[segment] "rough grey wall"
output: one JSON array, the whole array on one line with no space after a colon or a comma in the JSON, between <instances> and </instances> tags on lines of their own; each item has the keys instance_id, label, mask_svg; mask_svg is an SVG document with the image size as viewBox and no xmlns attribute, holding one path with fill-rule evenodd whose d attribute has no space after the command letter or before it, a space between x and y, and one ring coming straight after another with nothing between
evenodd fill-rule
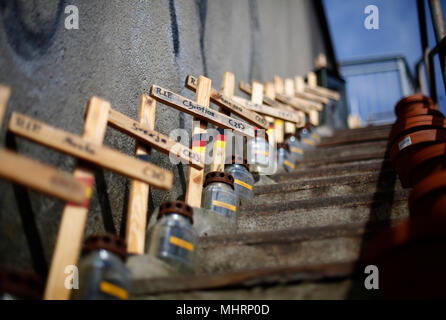
<instances>
[{"instance_id":1,"label":"rough grey wall","mask_svg":"<svg viewBox=\"0 0 446 320\"><path fill-rule=\"evenodd\" d=\"M74 133L81 134L86 101L94 94L111 101L113 107L126 115L136 118L139 95L148 91L152 84L158 84L184 95L193 98L193 94L184 88L186 74L210 76L216 88L220 87L223 71L230 70L236 74L236 81L254 78L263 81L270 80L276 74L286 77L305 73L312 69L314 56L325 50L312 0L219 0L155 0L151 1L137 0L128 1L112 0L1 0L0 8L0 82L13 87L6 120L12 111L18 111ZM0 266L18 268L33 268L44 274L51 257L63 206L62 202L19 188L0 179ZM96 176L96 188L90 210L86 234L106 230L123 234L129 183L124 177L98 170ZM75 163L72 158L15 137L9 141L16 142L19 152L69 171L73 169ZM153 163L174 171L176 184L170 192L151 191L150 211L163 200L181 197L184 192L185 168L180 166L172 167L167 157L153 151ZM181 115L171 108L158 104L156 129L165 134L178 127L191 128L191 117ZM104 143L128 154L133 154L135 141L109 128ZM75 4L79 9L79 30L64 29L65 6ZM6 140L5 129L0 134L2 143Z\"/></svg>"}]
</instances>

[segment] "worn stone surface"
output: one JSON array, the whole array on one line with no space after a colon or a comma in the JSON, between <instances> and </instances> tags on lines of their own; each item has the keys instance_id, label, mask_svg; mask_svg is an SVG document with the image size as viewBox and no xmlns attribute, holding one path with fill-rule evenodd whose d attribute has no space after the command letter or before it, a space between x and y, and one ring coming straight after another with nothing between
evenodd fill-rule
<instances>
[{"instance_id":1,"label":"worn stone surface","mask_svg":"<svg viewBox=\"0 0 446 320\"><path fill-rule=\"evenodd\" d=\"M299 227L309 227L331 225L340 225L346 223L362 222L366 223L373 220L387 220L404 218L408 216L408 209L407 205L408 191L398 191L394 193L374 193L345 196L339 196L327 198L318 198L293 201L254 205L252 206L243 208L239 217L238 226L238 232L282 230Z\"/></svg>"},{"instance_id":2,"label":"worn stone surface","mask_svg":"<svg viewBox=\"0 0 446 320\"><path fill-rule=\"evenodd\" d=\"M275 188L269 187L256 187L254 190L256 196L254 202L258 204L290 201L321 197L330 197L353 194L381 192L390 192L403 189L400 183L395 177L394 172L389 172L387 176L374 172L364 174L306 179L302 179L301 181L285 182L275 185Z\"/></svg>"},{"instance_id":3,"label":"worn stone surface","mask_svg":"<svg viewBox=\"0 0 446 320\"><path fill-rule=\"evenodd\" d=\"M96 95L109 100L114 108L128 116L136 119L139 96L148 92L151 84L157 84L191 98L193 94L183 86L187 74L206 75L212 79L215 88L219 88L224 70L235 72L236 80L270 80L277 74L284 77L305 74L312 69L314 57L325 49L312 0L272 2L268 0L188 1L139 1L99 0L95 1L7 0L0 4L0 82L11 86L12 94L5 121L12 111L18 111L74 133L81 134L86 103L91 96ZM46 273L56 239L63 203L53 199L12 187L10 183L0 180L0 266L15 268L33 268L42 275ZM127 179L111 173L98 171L86 231L86 235L105 230L123 235L129 184ZM175 186L170 192L150 191L150 212L164 200L180 198L184 193L186 166L172 166L167 157L154 150L151 158L154 163L175 173ZM74 168L75 163L72 158L17 138L19 152L68 171ZM175 128L191 128L192 118L158 103L155 129L167 135ZM130 155L134 153L134 140L109 128L103 143ZM66 30L64 8L68 3L79 7L79 30ZM4 141L6 131L2 130L0 139ZM236 95L243 94L236 88Z\"/></svg>"},{"instance_id":4,"label":"worn stone surface","mask_svg":"<svg viewBox=\"0 0 446 320\"><path fill-rule=\"evenodd\" d=\"M284 300L288 299L303 300L334 300L345 299L348 295L352 284L352 280L339 280L328 282L305 282L300 284L290 285L278 285L270 287L255 286L255 287L243 289L217 290L200 291L169 293L150 296L140 296L134 297L140 299L176 299L181 300L185 299L202 300L211 300L215 299L230 300Z\"/></svg>"}]
</instances>

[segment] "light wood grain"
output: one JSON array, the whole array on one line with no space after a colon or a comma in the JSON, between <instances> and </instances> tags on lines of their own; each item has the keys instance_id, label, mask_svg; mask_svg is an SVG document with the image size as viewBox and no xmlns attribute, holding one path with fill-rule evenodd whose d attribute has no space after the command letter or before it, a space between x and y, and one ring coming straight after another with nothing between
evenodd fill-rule
<instances>
[{"instance_id":1,"label":"light wood grain","mask_svg":"<svg viewBox=\"0 0 446 320\"><path fill-rule=\"evenodd\" d=\"M132 180L130 186L128 208L127 213L126 230L125 237L127 245L127 252L131 254L144 254L147 216L149 197L149 185L143 182L136 180ZM138 122L141 126L150 130L154 130L155 126L156 108L156 101L144 94L140 98L138 113ZM147 146L137 141L135 148L135 154L139 159L148 158L150 153L148 150Z\"/></svg>"},{"instance_id":2,"label":"light wood grain","mask_svg":"<svg viewBox=\"0 0 446 320\"><path fill-rule=\"evenodd\" d=\"M77 204L83 204L87 197L87 186L82 182L75 180L72 175L47 165L20 155L14 152L1 148L0 151L0 177L4 178L13 182L33 189L44 194L50 195L65 201L71 202Z\"/></svg>"},{"instance_id":3,"label":"light wood grain","mask_svg":"<svg viewBox=\"0 0 446 320\"><path fill-rule=\"evenodd\" d=\"M224 172L225 165L226 143L226 138L224 135L222 139L221 135L218 140L217 138L213 144L213 150L212 161L210 167L210 171L213 172L213 171ZM229 98L227 100L231 102L231 105L237 104L232 101L234 91L235 81L235 77L233 73L226 71L223 76L222 85L221 96ZM219 111L229 116L231 112L225 111L224 107L220 106ZM249 112L249 110L244 110L245 112ZM244 106L239 108L244 109ZM212 99L212 93L211 95L211 101Z\"/></svg>"},{"instance_id":4,"label":"light wood grain","mask_svg":"<svg viewBox=\"0 0 446 320\"><path fill-rule=\"evenodd\" d=\"M234 90L231 91L225 88L220 92L214 89L211 89L211 101L219 106L219 112L229 116L230 113L234 114L238 116L247 122L251 124L260 128L267 129L268 127L268 121L262 116L257 113L250 110L233 99L232 99ZM189 75L186 81L186 87L194 91L195 91L196 87L196 78ZM228 81L234 81L235 83L235 78L233 79L230 78L229 74L233 74L229 72L225 72L223 78L228 77ZM227 83L227 87L229 87L231 83Z\"/></svg>"},{"instance_id":5,"label":"light wood grain","mask_svg":"<svg viewBox=\"0 0 446 320\"><path fill-rule=\"evenodd\" d=\"M275 119L274 122L274 129L276 141L276 143L283 143L284 141L284 121L280 119ZM265 96L266 96L270 99L274 100L275 98L275 88L274 84L270 82L266 82L265 85Z\"/></svg>"},{"instance_id":6,"label":"light wood grain","mask_svg":"<svg viewBox=\"0 0 446 320\"><path fill-rule=\"evenodd\" d=\"M330 100L328 98L318 95L306 92L305 91L305 86L306 86L304 78L300 76L296 76L294 80L295 88L295 95L296 97L300 97L305 99L310 100L324 104L328 104Z\"/></svg>"},{"instance_id":7,"label":"light wood grain","mask_svg":"<svg viewBox=\"0 0 446 320\"><path fill-rule=\"evenodd\" d=\"M211 109L198 103L174 93L157 85L152 85L150 95L158 101L162 103L170 106L178 110L192 115L198 119L206 121L215 125L220 128L227 129L232 129L243 136L254 137L254 127L244 121L232 118L217 111ZM213 89L209 89L210 94Z\"/></svg>"},{"instance_id":8,"label":"light wood grain","mask_svg":"<svg viewBox=\"0 0 446 320\"><path fill-rule=\"evenodd\" d=\"M290 79L285 79L282 86L281 85L282 89L281 93L290 98L294 96L294 82ZM293 134L296 132L296 128L297 128L296 124L286 121L285 124L285 133L289 134ZM306 119L305 113L301 111L297 111L298 114L301 119L305 124L305 117ZM277 93L277 88L276 90L276 95ZM281 77L280 80L282 80Z\"/></svg>"},{"instance_id":9,"label":"light wood grain","mask_svg":"<svg viewBox=\"0 0 446 320\"><path fill-rule=\"evenodd\" d=\"M173 179L173 174L169 171L143 161L134 158L112 149L90 141L78 136L50 126L44 123L19 113L14 112L11 117L9 124L9 130L14 133L28 139L73 156L87 161L99 166L131 178L140 180L163 190L168 190L172 187ZM107 114L105 118L106 122L109 114L107 109ZM94 129L87 127L87 132Z\"/></svg>"},{"instance_id":10,"label":"light wood grain","mask_svg":"<svg viewBox=\"0 0 446 320\"><path fill-rule=\"evenodd\" d=\"M147 143L155 149L167 155L171 154L177 156L184 164L189 164L198 169L204 168L204 160L200 158L200 154L194 152L189 148L152 129L130 118L115 110L111 109L108 120L111 126L122 132L131 136L142 142ZM152 103L148 101L157 102L146 95L144 97L146 103Z\"/></svg>"},{"instance_id":11,"label":"light wood grain","mask_svg":"<svg viewBox=\"0 0 446 320\"><path fill-rule=\"evenodd\" d=\"M190 167L189 167L186 185L186 189L185 202L193 207L201 207L201 203L203 183L204 171ZM197 81L196 94L196 103L207 108L209 107L211 90L211 80L203 76L200 76ZM197 135L206 135L207 123L202 121L196 121L200 119L194 118L194 121L192 129L192 142L196 139ZM203 158L205 154L205 148L200 148L201 152L200 153Z\"/></svg>"},{"instance_id":12,"label":"light wood grain","mask_svg":"<svg viewBox=\"0 0 446 320\"><path fill-rule=\"evenodd\" d=\"M7 106L10 96L11 90L10 92L10 88L6 86L0 85L0 128L2 127L3 119Z\"/></svg>"},{"instance_id":13,"label":"light wood grain","mask_svg":"<svg viewBox=\"0 0 446 320\"><path fill-rule=\"evenodd\" d=\"M317 85L317 75L313 72L309 72L307 75L307 82L308 82L304 89L305 92L309 92L310 93L315 94L334 100L339 100L341 95L337 92L333 90L331 90L327 88L321 87Z\"/></svg>"},{"instance_id":14,"label":"light wood grain","mask_svg":"<svg viewBox=\"0 0 446 320\"><path fill-rule=\"evenodd\" d=\"M53 255L44 295L44 299L49 300L64 300L69 299L71 291L65 287L65 282L66 278L65 269L68 266L77 264L82 245L82 241L88 210L88 203L84 206L78 206L67 204L64 208ZM86 117L82 137L83 141L97 145L101 145L105 134L110 106L108 102L94 96L88 103ZM87 179L91 181L91 187L93 186L94 176L94 170L78 164L74 171L73 176L78 179Z\"/></svg>"},{"instance_id":15,"label":"light wood grain","mask_svg":"<svg viewBox=\"0 0 446 320\"><path fill-rule=\"evenodd\" d=\"M233 99L247 108L256 111L257 113L264 114L267 119L270 123L274 123L274 118L276 118L296 123L300 123L301 119L300 118L295 111L287 111L282 109L276 108L271 107L264 104L260 104L254 103L242 97L234 96Z\"/></svg>"},{"instance_id":16,"label":"light wood grain","mask_svg":"<svg viewBox=\"0 0 446 320\"><path fill-rule=\"evenodd\" d=\"M285 108L288 110L285 105L282 104L274 99L269 98L266 94L264 95L263 96L263 102L267 105L277 108ZM244 92L250 96L252 95L252 91L251 86L250 84L242 81L240 81L239 84L239 89ZM265 83L265 90L266 88L266 84L268 83Z\"/></svg>"}]
</instances>

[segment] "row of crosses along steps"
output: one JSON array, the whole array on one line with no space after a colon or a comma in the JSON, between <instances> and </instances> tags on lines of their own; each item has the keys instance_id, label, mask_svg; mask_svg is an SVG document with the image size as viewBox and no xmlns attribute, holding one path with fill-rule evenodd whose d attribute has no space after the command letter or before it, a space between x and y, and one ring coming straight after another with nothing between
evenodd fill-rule
<instances>
[{"instance_id":1,"label":"row of crosses along steps","mask_svg":"<svg viewBox=\"0 0 446 320\"><path fill-rule=\"evenodd\" d=\"M305 159L297 164L293 172L276 174L270 177L278 184L254 186L255 197L252 205L241 206L237 234L207 236L200 239L198 247L198 269L195 275L175 278L135 278L132 282L132 292L135 298L144 299L341 299L374 297L379 290L365 290L364 283L365 274L361 258L368 240L376 234L408 217L407 201L408 192L402 188L387 156L387 141L391 125L337 131L330 137L323 138L317 149L305 152Z\"/></svg>"}]
</instances>

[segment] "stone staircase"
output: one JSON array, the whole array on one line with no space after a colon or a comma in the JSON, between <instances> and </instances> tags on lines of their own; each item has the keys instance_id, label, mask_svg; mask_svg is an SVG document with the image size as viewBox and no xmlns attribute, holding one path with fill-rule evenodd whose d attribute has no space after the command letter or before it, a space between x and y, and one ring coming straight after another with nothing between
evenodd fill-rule
<instances>
[{"instance_id":1,"label":"stone staircase","mask_svg":"<svg viewBox=\"0 0 446 320\"><path fill-rule=\"evenodd\" d=\"M256 186L254 204L240 208L237 234L201 237L197 250L199 263L196 275L170 278L143 278L133 279L132 288L133 297L137 299L329 299L372 298L377 296L365 289L363 284L365 276L361 258L364 248L371 236L408 217L407 200L408 192L402 188L387 158L387 139L391 126L375 127L338 131L331 137L323 139L318 148L305 154L305 160L299 163L294 172L277 174L271 177L277 184Z\"/></svg>"}]
</instances>

